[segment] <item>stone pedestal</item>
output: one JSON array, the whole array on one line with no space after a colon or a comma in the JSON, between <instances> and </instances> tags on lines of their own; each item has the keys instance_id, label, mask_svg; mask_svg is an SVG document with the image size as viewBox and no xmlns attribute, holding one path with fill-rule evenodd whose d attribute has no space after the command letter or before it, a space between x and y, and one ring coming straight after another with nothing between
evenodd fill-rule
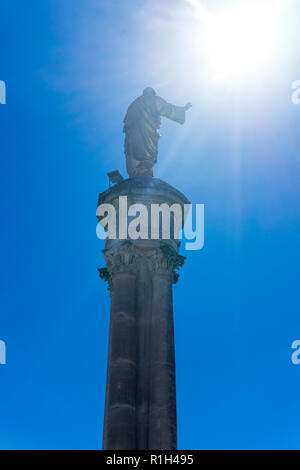
<instances>
[{"instance_id":1,"label":"stone pedestal","mask_svg":"<svg viewBox=\"0 0 300 470\"><path fill-rule=\"evenodd\" d=\"M150 240L151 223L149 223L149 238L145 240L119 239L113 240L107 239L104 254L106 267L100 269L100 276L110 284L111 308L105 412L103 446L104 450L173 450L177 447L175 363L172 286L178 279L177 271L184 263L184 257L179 255L179 243L171 232L169 239ZM152 204L167 204L171 207L175 202L182 207L189 202L184 195L166 183L158 179L141 177L126 180L99 195L99 204L111 203L119 216L119 196L127 196L128 207L137 203L146 205L150 214Z\"/></svg>"}]
</instances>

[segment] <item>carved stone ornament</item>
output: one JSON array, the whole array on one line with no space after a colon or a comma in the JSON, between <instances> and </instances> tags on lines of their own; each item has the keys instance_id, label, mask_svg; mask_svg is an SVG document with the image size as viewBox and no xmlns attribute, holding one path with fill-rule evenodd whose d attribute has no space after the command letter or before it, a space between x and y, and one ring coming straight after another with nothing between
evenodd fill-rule
<instances>
[{"instance_id":1,"label":"carved stone ornament","mask_svg":"<svg viewBox=\"0 0 300 470\"><path fill-rule=\"evenodd\" d=\"M123 273L134 274L136 273L136 262L140 255L137 248L129 241L125 241L123 244L116 248L105 250L103 252L109 274L112 277L117 274Z\"/></svg>"},{"instance_id":2,"label":"carved stone ornament","mask_svg":"<svg viewBox=\"0 0 300 470\"><path fill-rule=\"evenodd\" d=\"M155 249L148 255L148 259L153 276L170 276L173 283L177 283L179 275L176 271L183 266L186 258L180 255L172 248L166 244L161 244L160 248Z\"/></svg>"}]
</instances>

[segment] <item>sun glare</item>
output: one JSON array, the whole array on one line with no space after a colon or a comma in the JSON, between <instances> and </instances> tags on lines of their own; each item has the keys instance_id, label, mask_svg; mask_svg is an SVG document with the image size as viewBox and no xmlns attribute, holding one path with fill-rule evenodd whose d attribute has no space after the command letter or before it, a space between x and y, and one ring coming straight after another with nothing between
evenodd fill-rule
<instances>
[{"instance_id":1,"label":"sun glare","mask_svg":"<svg viewBox=\"0 0 300 470\"><path fill-rule=\"evenodd\" d=\"M242 78L259 73L262 69L270 65L276 56L280 33L281 16L284 4L282 0L244 0L236 1L211 11L204 7L201 1L187 0L198 15L202 27L201 42L203 46L205 58L214 79Z\"/></svg>"}]
</instances>

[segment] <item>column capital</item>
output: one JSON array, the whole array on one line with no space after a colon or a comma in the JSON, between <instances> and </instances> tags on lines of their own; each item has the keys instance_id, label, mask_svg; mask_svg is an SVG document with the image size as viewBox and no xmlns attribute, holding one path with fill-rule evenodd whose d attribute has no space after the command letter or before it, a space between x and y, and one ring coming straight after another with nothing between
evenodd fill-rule
<instances>
[{"instance_id":1,"label":"column capital","mask_svg":"<svg viewBox=\"0 0 300 470\"><path fill-rule=\"evenodd\" d=\"M176 271L184 265L186 258L178 253L166 243L161 243L159 247L152 250L151 251L148 256L148 260L152 275L153 278L158 277L169 277L174 284L178 282L179 275Z\"/></svg>"},{"instance_id":2,"label":"column capital","mask_svg":"<svg viewBox=\"0 0 300 470\"><path fill-rule=\"evenodd\" d=\"M98 268L100 279L102 279L106 282L108 283L108 291L111 291L112 285L112 279L110 274L107 268L105 267L103 268Z\"/></svg>"},{"instance_id":3,"label":"column capital","mask_svg":"<svg viewBox=\"0 0 300 470\"><path fill-rule=\"evenodd\" d=\"M136 275L137 261L140 256L138 249L133 244L131 241L126 241L119 246L108 249L103 250L103 253L107 268L108 274L112 279L115 275L122 274L127 274Z\"/></svg>"}]
</instances>

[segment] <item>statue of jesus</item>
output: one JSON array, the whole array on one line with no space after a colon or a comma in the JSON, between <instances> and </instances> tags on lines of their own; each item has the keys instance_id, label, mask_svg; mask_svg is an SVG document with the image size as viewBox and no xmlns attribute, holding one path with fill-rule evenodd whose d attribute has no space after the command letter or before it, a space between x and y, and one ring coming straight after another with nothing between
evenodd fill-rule
<instances>
[{"instance_id":1,"label":"statue of jesus","mask_svg":"<svg viewBox=\"0 0 300 470\"><path fill-rule=\"evenodd\" d=\"M185 123L185 112L192 106L189 102L183 107L170 104L157 95L153 88L148 87L143 92L142 96L138 97L128 108L124 121L124 126L125 140L124 147L126 159L126 166L129 177L144 176L148 176L153 177L153 167L157 160L159 134L158 130L160 127L161 121L160 117L163 116L181 124Z\"/></svg>"}]
</instances>

